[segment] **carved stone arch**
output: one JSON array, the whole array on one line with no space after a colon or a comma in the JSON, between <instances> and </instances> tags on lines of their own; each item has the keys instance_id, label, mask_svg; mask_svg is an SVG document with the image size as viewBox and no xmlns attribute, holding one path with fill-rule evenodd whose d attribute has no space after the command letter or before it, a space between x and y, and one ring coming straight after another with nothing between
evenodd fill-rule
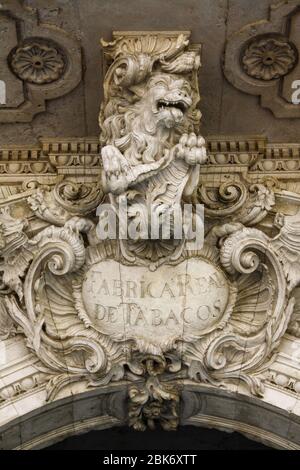
<instances>
[{"instance_id":1,"label":"carved stone arch","mask_svg":"<svg viewBox=\"0 0 300 470\"><path fill-rule=\"evenodd\" d=\"M74 397L64 398L40 407L35 411L23 415L0 428L1 436L1 444L0 449L31 450L43 449L75 435L83 434L95 430L100 430L127 425L126 410L126 392L121 385L117 385L75 395ZM286 411L274 406L264 404L256 398L246 398L241 395L223 390L214 390L204 387L185 386L180 415L180 426L191 426L237 432L244 435L250 439L278 449L287 450L300 450L299 432L300 423L296 416L291 415ZM285 433L288 427L290 433Z\"/></svg>"}]
</instances>

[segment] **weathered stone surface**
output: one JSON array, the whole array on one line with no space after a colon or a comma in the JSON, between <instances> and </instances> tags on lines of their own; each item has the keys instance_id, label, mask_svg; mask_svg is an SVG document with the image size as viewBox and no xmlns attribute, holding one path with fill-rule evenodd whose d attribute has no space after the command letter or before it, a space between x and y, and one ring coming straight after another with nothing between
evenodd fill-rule
<instances>
[{"instance_id":1,"label":"weathered stone surface","mask_svg":"<svg viewBox=\"0 0 300 470\"><path fill-rule=\"evenodd\" d=\"M184 340L197 332L202 334L213 328L214 324L218 322L223 314L229 299L229 289L225 276L212 265L200 259L190 259L175 267L167 266L161 266L155 273L144 267L127 267L112 260L99 263L93 266L87 274L83 286L83 301L88 314L95 325L101 332L121 341L127 338L137 338L145 340L151 337L154 344L161 345L170 341L172 337L179 336Z\"/></svg>"},{"instance_id":2,"label":"weathered stone surface","mask_svg":"<svg viewBox=\"0 0 300 470\"><path fill-rule=\"evenodd\" d=\"M246 2L239 2L244 14L240 20L234 18L238 2L186 2L183 15L180 2L148 2L141 11L136 0L127 3L90 1L88 8L81 2L58 1L51 9L43 0L25 1L27 15L40 18L38 27L25 17L24 35L30 37L37 28L58 26L83 46L87 75L77 88L54 101L48 100L45 113L37 114L31 124L3 124L0 170L0 247L1 251L0 334L2 348L0 364L0 423L4 448L37 448L72 434L126 423L138 430L155 427L157 420L165 430L175 430L179 423L235 429L279 448L299 448L298 424L299 418L299 308L300 144L288 142L296 137L297 120L284 119L289 133L282 133L282 121L269 113L266 122L261 120L266 112L253 97L235 89L223 77L221 57L226 38L244 25L240 21L257 21L269 11L270 2L262 2L258 10L246 13ZM10 71L35 88L60 81L66 53L49 42L19 44L10 57ZM151 241L139 224L149 222L153 201L167 213L184 203L202 203L205 208L205 231L201 246L192 249L185 238L176 240L174 219L167 239L159 231ZM249 44L242 57L247 76L266 82L275 79L284 80L285 91L290 70L297 65L290 45L272 37ZM127 197L126 214L136 225L137 237L103 240L99 234L98 205L117 211ZM268 64L251 66L255 48L274 51L278 61L283 53L289 57L286 67L267 69ZM206 144L199 132L198 73L200 50L204 66L200 72L205 131L223 133L209 136ZM23 68L22 62L33 54L40 58L44 53L51 63L52 71ZM120 30L127 28L129 10L138 31L112 33L107 18ZM86 136L96 132L100 98L100 140ZM103 35L104 59L100 60L98 40ZM175 29L189 20L192 40L188 31ZM248 102L250 112L241 114L241 103ZM226 99L237 112L226 114ZM257 135L263 121L268 135ZM160 23L167 24L169 31L157 31ZM17 0L13 4L19 15L22 8ZM160 7L160 17L152 15ZM40 132L44 138L35 141Z\"/></svg>"},{"instance_id":3,"label":"weathered stone surface","mask_svg":"<svg viewBox=\"0 0 300 470\"><path fill-rule=\"evenodd\" d=\"M99 45L99 37L110 39L112 30L125 30L132 23L135 30L167 29L172 30L191 30L193 43L203 43L202 58L203 66L200 72L202 99L201 106L205 119L202 124L202 131L204 135L220 133L229 134L235 133L254 134L263 133L272 141L277 141L283 125L285 129L284 136L279 140L299 142L298 121L293 119L276 120L270 111L261 108L258 98L246 94L237 90L225 79L222 69L222 57L226 42L232 34L251 22L263 21L268 17L269 7L274 3L270 0L259 1L255 8L250 8L247 0L232 1L228 4L223 0L195 0L168 2L141 0L131 0L127 3L115 1L89 1L88 5L80 0L63 2L56 0L49 6L49 2L42 0L31 0L26 2L27 7L37 8L41 22L46 22L63 29L80 43L84 54L84 82L66 96L59 98L55 102L47 101L47 111L34 117L34 124L1 124L0 142L6 144L14 142L16 135L20 143L36 143L39 136L83 136L98 135L97 117L102 96L103 66ZM297 80L297 68L288 77L285 87L286 93L292 78ZM27 35L32 33L27 20L25 29ZM247 110L240 119L240 109ZM18 98L15 91L13 100ZM12 79L11 72L7 71Z\"/></svg>"},{"instance_id":4,"label":"weathered stone surface","mask_svg":"<svg viewBox=\"0 0 300 470\"><path fill-rule=\"evenodd\" d=\"M285 126L285 141L298 141L296 130L299 117L299 105L292 104L293 82L297 80L298 60L298 53L300 45L300 38L298 25L297 1L291 0L285 3L274 5L270 2L261 2L253 12L248 12L247 2L231 2L228 17L228 23L230 31L227 36L224 64L224 73L230 83L237 89L254 96L250 98L235 92L233 88L226 83L224 85L224 98L223 103L230 112L225 115L225 107L222 111L222 132L227 132L233 126L238 129L244 129L244 124L253 129L254 122L261 127L262 131L270 136L280 132L281 126ZM245 61L251 47L256 51L255 67L263 67L265 73L259 77L255 71L247 68ZM238 108L247 109L242 121L235 118L238 114ZM281 77L269 71L279 66ZM276 46L270 43L276 39ZM247 20L242 25L241 20ZM269 52L265 47L270 48ZM254 97L259 95L259 99Z\"/></svg>"}]
</instances>

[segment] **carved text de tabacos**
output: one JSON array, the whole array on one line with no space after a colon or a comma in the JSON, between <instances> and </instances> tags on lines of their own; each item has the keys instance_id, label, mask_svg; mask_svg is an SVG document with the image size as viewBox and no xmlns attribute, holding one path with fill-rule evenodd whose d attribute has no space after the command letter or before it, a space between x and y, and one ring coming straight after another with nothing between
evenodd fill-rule
<instances>
[{"instance_id":1,"label":"carved text de tabacos","mask_svg":"<svg viewBox=\"0 0 300 470\"><path fill-rule=\"evenodd\" d=\"M122 265L112 260L102 262L96 265L89 271L83 284L83 298L87 311L94 323L101 331L123 339L126 329L126 335L134 336L149 335L152 331L157 337L157 341L163 338L169 338L176 334L184 334L183 328L189 333L196 328L201 331L206 330L218 321L226 308L229 292L227 281L224 275L213 266L202 260L191 259L182 263L175 268L171 266L164 266L154 273L144 267L133 267Z\"/></svg>"}]
</instances>

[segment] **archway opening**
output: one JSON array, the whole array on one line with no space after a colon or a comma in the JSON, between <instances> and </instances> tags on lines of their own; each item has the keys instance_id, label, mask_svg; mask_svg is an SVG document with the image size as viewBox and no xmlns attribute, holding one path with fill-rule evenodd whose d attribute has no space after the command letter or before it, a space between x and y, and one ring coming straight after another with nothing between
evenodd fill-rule
<instances>
[{"instance_id":1,"label":"archway opening","mask_svg":"<svg viewBox=\"0 0 300 470\"><path fill-rule=\"evenodd\" d=\"M236 432L225 432L213 429L209 429L190 426L180 427L176 432L168 432L158 429L154 432L149 430L144 432L137 432L127 427L120 427L97 431L93 431L79 435L70 437L62 441L44 449L45 450L133 450L234 450L272 450L272 449L260 443L251 440Z\"/></svg>"}]
</instances>

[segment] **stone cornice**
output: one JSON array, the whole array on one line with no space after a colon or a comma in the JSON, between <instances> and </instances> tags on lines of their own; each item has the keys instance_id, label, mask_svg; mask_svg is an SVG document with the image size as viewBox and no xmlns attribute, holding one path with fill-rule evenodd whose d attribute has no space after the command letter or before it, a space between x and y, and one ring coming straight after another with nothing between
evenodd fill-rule
<instances>
[{"instance_id":1,"label":"stone cornice","mask_svg":"<svg viewBox=\"0 0 300 470\"><path fill-rule=\"evenodd\" d=\"M97 180L100 169L100 142L95 136L86 138L41 138L39 145L33 146L23 145L1 145L0 150L0 185L8 185L12 183L20 183L31 180L34 175L41 184L54 184L56 179L52 178L58 175L66 177L74 175L82 175ZM202 175L217 174L246 172L251 179L273 176L279 179L285 179L300 180L300 143L269 143L264 136L239 136L217 135L207 137L208 160L201 168Z\"/></svg>"}]
</instances>

